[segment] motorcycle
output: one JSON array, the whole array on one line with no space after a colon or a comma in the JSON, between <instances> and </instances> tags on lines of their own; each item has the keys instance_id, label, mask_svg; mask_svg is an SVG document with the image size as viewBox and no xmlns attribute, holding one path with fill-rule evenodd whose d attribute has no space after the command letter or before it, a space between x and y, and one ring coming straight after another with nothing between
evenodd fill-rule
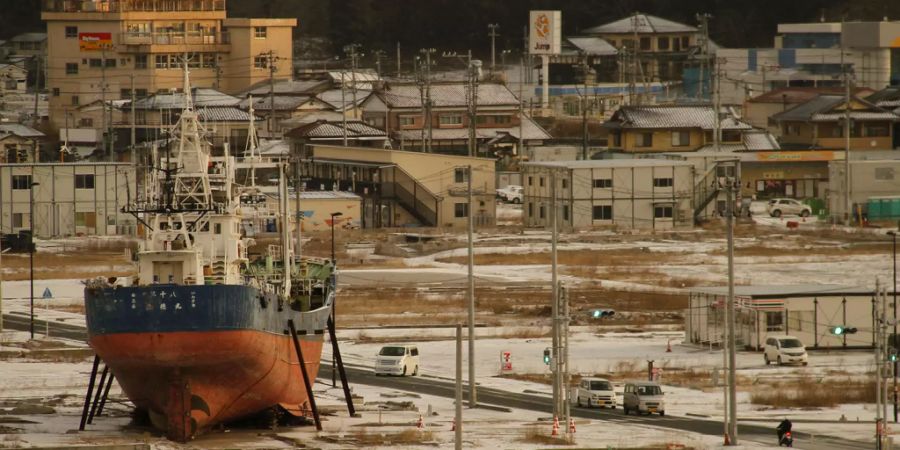
<instances>
[{"instance_id":1,"label":"motorcycle","mask_svg":"<svg viewBox=\"0 0 900 450\"><path fill-rule=\"evenodd\" d=\"M782 436L779 442L779 447L784 446L788 447L792 447L793 445L793 439L792 434L789 430L782 435Z\"/></svg>"}]
</instances>

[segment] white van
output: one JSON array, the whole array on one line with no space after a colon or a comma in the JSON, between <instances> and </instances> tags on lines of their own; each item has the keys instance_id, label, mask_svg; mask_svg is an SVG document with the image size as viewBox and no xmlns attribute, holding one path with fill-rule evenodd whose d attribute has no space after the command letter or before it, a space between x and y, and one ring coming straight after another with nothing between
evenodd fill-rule
<instances>
[{"instance_id":1,"label":"white van","mask_svg":"<svg viewBox=\"0 0 900 450\"><path fill-rule=\"evenodd\" d=\"M766 340L764 351L764 359L766 366L775 361L778 365L787 364L797 364L808 365L808 355L802 342L797 337L786 335L769 335Z\"/></svg>"},{"instance_id":2,"label":"white van","mask_svg":"<svg viewBox=\"0 0 900 450\"><path fill-rule=\"evenodd\" d=\"M611 382L602 378L583 378L576 390L576 403L579 407L585 405L589 407L597 406L602 407L607 407L615 409L617 404L615 391Z\"/></svg>"},{"instance_id":3,"label":"white van","mask_svg":"<svg viewBox=\"0 0 900 450\"><path fill-rule=\"evenodd\" d=\"M628 415L632 411L640 414L644 413L648 414L657 413L661 416L665 416L665 403L662 390L659 384L655 382L645 381L630 382L626 384L623 397L623 408L624 414Z\"/></svg>"},{"instance_id":4,"label":"white van","mask_svg":"<svg viewBox=\"0 0 900 450\"><path fill-rule=\"evenodd\" d=\"M386 345L381 348L376 357L374 372L377 375L396 375L405 376L410 374L414 376L418 374L419 368L419 353L416 345L399 345Z\"/></svg>"}]
</instances>

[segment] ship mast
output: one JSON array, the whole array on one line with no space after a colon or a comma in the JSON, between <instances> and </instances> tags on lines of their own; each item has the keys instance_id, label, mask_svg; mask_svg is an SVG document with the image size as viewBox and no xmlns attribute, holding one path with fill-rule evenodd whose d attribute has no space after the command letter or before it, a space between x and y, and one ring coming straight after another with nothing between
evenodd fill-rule
<instances>
[{"instance_id":1,"label":"ship mast","mask_svg":"<svg viewBox=\"0 0 900 450\"><path fill-rule=\"evenodd\" d=\"M210 162L210 155L204 150L201 134L202 127L199 122L198 115L193 106L187 58L183 60L184 68L184 107L176 127L179 131L178 153L176 163L178 171L175 176L175 183L174 208L179 209L209 209L213 206L208 173Z\"/></svg>"},{"instance_id":2,"label":"ship mast","mask_svg":"<svg viewBox=\"0 0 900 450\"><path fill-rule=\"evenodd\" d=\"M250 169L249 173L250 179L250 187L256 187L256 168L255 164L261 161L261 158L258 151L259 142L257 132L255 126L255 118L254 101L251 94L249 97L249 116L250 114L248 133L248 137L245 148L244 155L245 161L250 161Z\"/></svg>"}]
</instances>

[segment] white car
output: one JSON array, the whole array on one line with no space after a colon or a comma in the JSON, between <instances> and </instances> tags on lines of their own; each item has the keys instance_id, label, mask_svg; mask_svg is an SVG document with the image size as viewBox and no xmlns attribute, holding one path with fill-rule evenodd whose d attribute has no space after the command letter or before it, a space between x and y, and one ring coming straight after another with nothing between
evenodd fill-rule
<instances>
[{"instance_id":1,"label":"white car","mask_svg":"<svg viewBox=\"0 0 900 450\"><path fill-rule=\"evenodd\" d=\"M595 407L593 406L606 407L615 409L617 404L615 391L611 382L602 378L583 378L576 390L576 404L579 406Z\"/></svg>"},{"instance_id":2,"label":"white car","mask_svg":"<svg viewBox=\"0 0 900 450\"><path fill-rule=\"evenodd\" d=\"M778 365L787 364L797 364L808 365L808 355L802 342L797 337L786 335L769 335L766 340L764 351L764 360L767 365L775 361Z\"/></svg>"},{"instance_id":3,"label":"white car","mask_svg":"<svg viewBox=\"0 0 900 450\"><path fill-rule=\"evenodd\" d=\"M376 356L374 371L375 375L396 375L403 376L410 375L417 376L419 369L419 353L416 345L408 345L399 344L395 345L386 345L382 347Z\"/></svg>"},{"instance_id":4,"label":"white car","mask_svg":"<svg viewBox=\"0 0 900 450\"><path fill-rule=\"evenodd\" d=\"M811 215L812 211L810 207L794 199L783 198L771 199L767 206L767 212L773 217L781 217L782 215L789 214L797 215L804 217Z\"/></svg>"},{"instance_id":5,"label":"white car","mask_svg":"<svg viewBox=\"0 0 900 450\"><path fill-rule=\"evenodd\" d=\"M505 201L517 204L522 203L523 199L523 187L519 185L510 185L496 190L496 193L499 198Z\"/></svg>"}]
</instances>

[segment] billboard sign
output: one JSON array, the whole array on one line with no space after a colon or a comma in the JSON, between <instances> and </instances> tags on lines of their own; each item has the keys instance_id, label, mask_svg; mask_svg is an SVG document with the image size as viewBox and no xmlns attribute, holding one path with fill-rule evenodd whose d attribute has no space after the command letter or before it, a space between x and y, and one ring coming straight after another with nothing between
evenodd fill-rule
<instances>
[{"instance_id":1,"label":"billboard sign","mask_svg":"<svg viewBox=\"0 0 900 450\"><path fill-rule=\"evenodd\" d=\"M561 11L530 11L529 32L529 50L530 54L541 55L552 55L559 54L561 49Z\"/></svg>"},{"instance_id":2,"label":"billboard sign","mask_svg":"<svg viewBox=\"0 0 900 450\"><path fill-rule=\"evenodd\" d=\"M100 51L106 49L110 49L112 46L112 40L111 33L105 32L94 32L92 33L79 33L78 37L79 39L79 47L80 51Z\"/></svg>"}]
</instances>

